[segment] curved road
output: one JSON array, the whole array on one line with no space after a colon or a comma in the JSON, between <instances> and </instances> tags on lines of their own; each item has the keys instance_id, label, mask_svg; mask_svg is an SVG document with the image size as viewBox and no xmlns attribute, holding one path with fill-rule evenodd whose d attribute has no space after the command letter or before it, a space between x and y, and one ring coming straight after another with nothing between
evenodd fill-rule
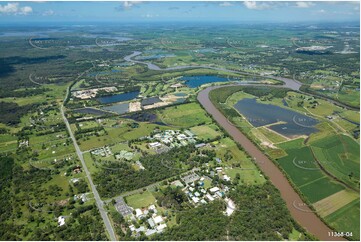
<instances>
[{"instance_id":1,"label":"curved road","mask_svg":"<svg viewBox=\"0 0 361 242\"><path fill-rule=\"evenodd\" d=\"M259 167L269 178L272 183L280 192L282 197L286 203L288 209L295 220L310 233L316 236L318 239L326 241L335 241L346 240L343 238L330 236L331 229L305 204L297 192L293 188L288 180L276 165L254 144L237 128L228 122L227 118L213 105L209 98L209 91L226 86L247 85L255 85L253 84L245 84L239 83L239 84L216 86L209 87L199 92L197 98L200 103L209 114L215 119L217 123L225 129L233 139L237 142L256 160ZM250 73L208 66L182 66L166 68L162 68L152 63L134 60L132 58L141 54L142 52L136 51L132 54L124 57L125 61L147 65L150 70L167 71L192 68L204 68L233 73L251 75ZM262 76L264 77L273 79L283 81L283 85L277 87L285 87L293 90L298 91L303 84L293 79L271 76Z\"/></svg>"}]
</instances>

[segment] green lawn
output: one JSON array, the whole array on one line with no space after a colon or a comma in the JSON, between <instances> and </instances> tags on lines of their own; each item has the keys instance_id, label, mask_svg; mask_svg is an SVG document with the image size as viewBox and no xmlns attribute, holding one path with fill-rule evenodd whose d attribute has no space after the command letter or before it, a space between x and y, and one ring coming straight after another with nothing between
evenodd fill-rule
<instances>
[{"instance_id":1,"label":"green lawn","mask_svg":"<svg viewBox=\"0 0 361 242\"><path fill-rule=\"evenodd\" d=\"M184 104L166 108L158 111L158 116L162 122L171 125L179 127L190 127L206 123L210 123L213 121L207 115L205 111L201 108L199 104L195 103L190 103L188 104Z\"/></svg>"},{"instance_id":2,"label":"green lawn","mask_svg":"<svg viewBox=\"0 0 361 242\"><path fill-rule=\"evenodd\" d=\"M147 190L147 191L140 193L135 194L127 197L125 199L128 205L134 208L134 209L139 208L146 207L150 205L155 203L155 198L151 192Z\"/></svg>"},{"instance_id":3,"label":"green lawn","mask_svg":"<svg viewBox=\"0 0 361 242\"><path fill-rule=\"evenodd\" d=\"M216 125L212 124L210 125L204 125L192 127L190 130L195 134L197 135L199 139L205 140L209 139L213 139L221 135L222 134L218 131L216 131L217 127Z\"/></svg>"}]
</instances>

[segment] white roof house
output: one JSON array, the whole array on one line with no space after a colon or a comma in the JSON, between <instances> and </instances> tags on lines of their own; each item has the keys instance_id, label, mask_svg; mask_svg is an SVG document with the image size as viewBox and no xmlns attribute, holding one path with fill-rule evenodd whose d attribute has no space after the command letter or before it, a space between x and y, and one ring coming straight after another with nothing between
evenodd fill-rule
<instances>
[{"instance_id":1,"label":"white roof house","mask_svg":"<svg viewBox=\"0 0 361 242\"><path fill-rule=\"evenodd\" d=\"M153 218L153 220L155 224L159 224L163 222L163 218L161 216L157 216Z\"/></svg>"},{"instance_id":2,"label":"white roof house","mask_svg":"<svg viewBox=\"0 0 361 242\"><path fill-rule=\"evenodd\" d=\"M209 201L213 201L215 199L208 193L207 192L206 196Z\"/></svg>"},{"instance_id":3,"label":"white roof house","mask_svg":"<svg viewBox=\"0 0 361 242\"><path fill-rule=\"evenodd\" d=\"M220 190L219 189L218 187L214 187L210 189L211 194L212 193L214 193Z\"/></svg>"},{"instance_id":4,"label":"white roof house","mask_svg":"<svg viewBox=\"0 0 361 242\"><path fill-rule=\"evenodd\" d=\"M225 181L230 181L231 179L229 176L225 175L223 177L224 182Z\"/></svg>"},{"instance_id":5,"label":"white roof house","mask_svg":"<svg viewBox=\"0 0 361 242\"><path fill-rule=\"evenodd\" d=\"M65 225L65 217L63 216L59 216L58 219L58 225L61 226Z\"/></svg>"},{"instance_id":6,"label":"white roof house","mask_svg":"<svg viewBox=\"0 0 361 242\"><path fill-rule=\"evenodd\" d=\"M166 224L162 224L156 227L158 228L155 228L159 231L158 232L164 231L162 230L168 226Z\"/></svg>"},{"instance_id":7,"label":"white roof house","mask_svg":"<svg viewBox=\"0 0 361 242\"><path fill-rule=\"evenodd\" d=\"M143 215L143 214L142 210L138 208L139 209L134 210L136 211L136 217L138 218Z\"/></svg>"},{"instance_id":8,"label":"white roof house","mask_svg":"<svg viewBox=\"0 0 361 242\"><path fill-rule=\"evenodd\" d=\"M150 146L148 147L155 148L161 146L161 143L157 142L155 142L147 144Z\"/></svg>"},{"instance_id":9,"label":"white roof house","mask_svg":"<svg viewBox=\"0 0 361 242\"><path fill-rule=\"evenodd\" d=\"M192 199L194 203L198 203L199 202L199 198L195 197L192 197Z\"/></svg>"}]
</instances>

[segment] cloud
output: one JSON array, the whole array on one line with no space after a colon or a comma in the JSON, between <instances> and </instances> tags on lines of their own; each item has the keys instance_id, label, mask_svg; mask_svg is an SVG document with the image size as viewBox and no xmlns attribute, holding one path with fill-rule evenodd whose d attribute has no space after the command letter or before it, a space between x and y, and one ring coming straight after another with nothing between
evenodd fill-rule
<instances>
[{"instance_id":1,"label":"cloud","mask_svg":"<svg viewBox=\"0 0 361 242\"><path fill-rule=\"evenodd\" d=\"M311 2L296 2L296 7L299 8L308 8L315 5L315 3Z\"/></svg>"},{"instance_id":2,"label":"cloud","mask_svg":"<svg viewBox=\"0 0 361 242\"><path fill-rule=\"evenodd\" d=\"M233 4L229 2L222 2L224 3L220 3L219 6L224 7L228 7L233 6Z\"/></svg>"},{"instance_id":3,"label":"cloud","mask_svg":"<svg viewBox=\"0 0 361 242\"><path fill-rule=\"evenodd\" d=\"M41 15L46 16L51 16L55 14L56 13L52 10L48 10L46 11Z\"/></svg>"},{"instance_id":4,"label":"cloud","mask_svg":"<svg viewBox=\"0 0 361 242\"><path fill-rule=\"evenodd\" d=\"M243 3L246 8L253 10L262 10L271 8L271 7L270 3L264 2L248 1L244 1Z\"/></svg>"},{"instance_id":5,"label":"cloud","mask_svg":"<svg viewBox=\"0 0 361 242\"><path fill-rule=\"evenodd\" d=\"M160 16L157 14L152 14L148 13L144 15L141 16L144 18L154 18Z\"/></svg>"},{"instance_id":6,"label":"cloud","mask_svg":"<svg viewBox=\"0 0 361 242\"><path fill-rule=\"evenodd\" d=\"M143 3L140 1L124 1L123 4L123 9L129 9L138 4Z\"/></svg>"},{"instance_id":7,"label":"cloud","mask_svg":"<svg viewBox=\"0 0 361 242\"><path fill-rule=\"evenodd\" d=\"M29 6L19 7L19 3L8 3L5 5L0 5L0 14L15 15L26 15L33 12L32 8Z\"/></svg>"}]
</instances>

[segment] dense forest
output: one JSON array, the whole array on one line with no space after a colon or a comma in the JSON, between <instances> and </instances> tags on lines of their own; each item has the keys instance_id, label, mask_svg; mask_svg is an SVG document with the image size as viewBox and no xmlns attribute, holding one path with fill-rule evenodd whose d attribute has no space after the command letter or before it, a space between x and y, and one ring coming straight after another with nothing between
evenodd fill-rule
<instances>
[{"instance_id":1,"label":"dense forest","mask_svg":"<svg viewBox=\"0 0 361 242\"><path fill-rule=\"evenodd\" d=\"M175 148L170 152L155 155L151 155L141 158L140 161L146 169L144 170L137 171L127 162L111 163L102 169L101 169L94 175L94 179L98 186L98 190L101 196L106 197L112 197L127 191L129 191L144 187L151 184L179 174L179 170L176 166L178 162L176 161L185 161L190 160L191 153L195 151L194 146L184 146L186 147Z\"/></svg>"},{"instance_id":2,"label":"dense forest","mask_svg":"<svg viewBox=\"0 0 361 242\"><path fill-rule=\"evenodd\" d=\"M201 206L187 210L178 214L176 220L178 224L161 234L157 235L152 238L154 240L239 240L247 241L260 240L272 240L276 241L288 239L293 227L302 233L302 240L311 240L312 238L299 226L295 223L285 205L277 189L270 182L257 186L239 186L228 195L236 204L236 210L229 218L222 213L226 210L226 204L221 201L216 201L210 204Z\"/></svg>"}]
</instances>

